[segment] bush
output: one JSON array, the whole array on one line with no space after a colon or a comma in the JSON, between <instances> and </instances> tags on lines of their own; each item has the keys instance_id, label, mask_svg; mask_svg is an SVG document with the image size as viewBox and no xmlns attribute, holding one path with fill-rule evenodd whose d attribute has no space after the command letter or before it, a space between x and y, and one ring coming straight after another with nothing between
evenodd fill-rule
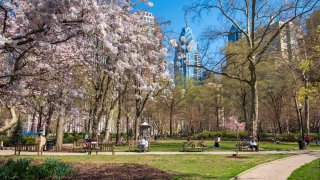
<instances>
[{"instance_id":1,"label":"bush","mask_svg":"<svg viewBox=\"0 0 320 180\"><path fill-rule=\"evenodd\" d=\"M17 180L24 179L28 180L35 179L60 179L65 176L70 176L73 174L73 170L71 166L58 160L54 159L47 159L43 164L37 165L31 165L31 159L27 159L23 159L13 160L9 160L4 163L4 165L0 166L0 179L5 180Z\"/></svg>"},{"instance_id":2,"label":"bush","mask_svg":"<svg viewBox=\"0 0 320 180\"><path fill-rule=\"evenodd\" d=\"M29 136L25 136L24 139L24 143L30 144L35 143L35 140L37 136L33 135L27 135Z\"/></svg>"},{"instance_id":3,"label":"bush","mask_svg":"<svg viewBox=\"0 0 320 180\"><path fill-rule=\"evenodd\" d=\"M31 172L27 171L30 169L31 160L29 159L19 159L15 161L13 160L9 160L5 162L3 166L0 166L0 179L4 180L13 179L11 180L27 179L31 179L29 173ZM34 177L33 179L35 179Z\"/></svg>"},{"instance_id":4,"label":"bush","mask_svg":"<svg viewBox=\"0 0 320 180\"><path fill-rule=\"evenodd\" d=\"M83 139L83 133L77 133L73 134L69 133L64 133L63 139L63 143L73 143L75 141L79 141L77 140Z\"/></svg>"},{"instance_id":5,"label":"bush","mask_svg":"<svg viewBox=\"0 0 320 180\"><path fill-rule=\"evenodd\" d=\"M47 177L55 178L59 179L63 177L64 176L69 176L73 174L73 170L71 166L56 159L49 159L51 158L47 159L46 160L42 165L38 167L38 178L40 179L44 179Z\"/></svg>"},{"instance_id":6,"label":"bush","mask_svg":"<svg viewBox=\"0 0 320 180\"><path fill-rule=\"evenodd\" d=\"M205 131L200 133L195 136L196 139L213 139L217 137L219 135L226 140L236 140L237 136L237 132L235 131L230 131L227 130L223 131ZM240 131L239 134L239 138L247 138L249 134L247 131Z\"/></svg>"},{"instance_id":7,"label":"bush","mask_svg":"<svg viewBox=\"0 0 320 180\"><path fill-rule=\"evenodd\" d=\"M7 147L14 146L11 141L10 137L5 135L1 135L0 137L0 141L3 141L5 147Z\"/></svg>"}]
</instances>

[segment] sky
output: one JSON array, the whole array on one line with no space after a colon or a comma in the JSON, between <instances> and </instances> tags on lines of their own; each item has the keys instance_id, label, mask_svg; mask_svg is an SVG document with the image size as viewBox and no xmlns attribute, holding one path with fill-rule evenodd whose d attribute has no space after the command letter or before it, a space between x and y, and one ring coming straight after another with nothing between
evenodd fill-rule
<instances>
[{"instance_id":1,"label":"sky","mask_svg":"<svg viewBox=\"0 0 320 180\"><path fill-rule=\"evenodd\" d=\"M186 6L191 5L193 0L150 0L154 5L153 7L149 7L144 10L150 12L161 22L169 21L172 23L163 27L166 31L173 31L176 38L180 35L181 31L185 24L185 13L183 9ZM219 26L218 15L219 14L211 13L208 15L204 14L200 20L193 20L192 16L187 17L187 21L188 25L192 30L197 40L198 40L202 32L209 26ZM214 51L219 51L224 44L224 41L218 41L213 47Z\"/></svg>"}]
</instances>

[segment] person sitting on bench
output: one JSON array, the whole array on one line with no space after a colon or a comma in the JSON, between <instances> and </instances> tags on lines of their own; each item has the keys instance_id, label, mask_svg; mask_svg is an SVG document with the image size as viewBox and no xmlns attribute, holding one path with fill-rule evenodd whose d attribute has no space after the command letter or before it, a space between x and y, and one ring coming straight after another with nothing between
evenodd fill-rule
<instances>
[{"instance_id":1,"label":"person sitting on bench","mask_svg":"<svg viewBox=\"0 0 320 180\"><path fill-rule=\"evenodd\" d=\"M140 142L139 148L140 146L140 152L145 152L148 146L148 140L147 142L146 137L144 137Z\"/></svg>"},{"instance_id":2,"label":"person sitting on bench","mask_svg":"<svg viewBox=\"0 0 320 180\"><path fill-rule=\"evenodd\" d=\"M257 143L253 138L249 143L249 145L252 151L253 150L255 149L255 151L258 151L258 147Z\"/></svg>"}]
</instances>

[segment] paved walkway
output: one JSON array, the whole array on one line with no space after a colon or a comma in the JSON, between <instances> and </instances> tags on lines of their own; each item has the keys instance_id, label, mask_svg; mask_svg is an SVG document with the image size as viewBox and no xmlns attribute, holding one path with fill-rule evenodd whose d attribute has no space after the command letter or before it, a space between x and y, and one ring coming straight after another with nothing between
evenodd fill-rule
<instances>
[{"instance_id":1,"label":"paved walkway","mask_svg":"<svg viewBox=\"0 0 320 180\"><path fill-rule=\"evenodd\" d=\"M313 151L306 153L297 155L282 159L277 160L257 166L244 172L240 174L235 178L233 179L244 180L286 180L291 174L295 169L297 169L303 165L312 161L320 157L320 152L318 151Z\"/></svg>"},{"instance_id":2,"label":"paved walkway","mask_svg":"<svg viewBox=\"0 0 320 180\"><path fill-rule=\"evenodd\" d=\"M218 151L214 152L147 152L143 153L133 152L115 152L115 155L168 155L187 154L202 154L221 155L228 155L235 154L235 152L227 151ZM250 154L298 154L302 154L310 152L308 151L261 151L257 152L239 152L240 156L242 153L243 155ZM57 152L51 151L47 152L45 151L44 150L43 155L49 155L47 156L54 155L87 155L87 153L81 153L61 152ZM14 150L0 150L0 156L3 156L14 155ZM22 151L20 155L37 155L37 152L26 152ZM112 155L112 153L110 152L100 152L97 154L108 155ZM92 153L93 156L96 153Z\"/></svg>"}]
</instances>

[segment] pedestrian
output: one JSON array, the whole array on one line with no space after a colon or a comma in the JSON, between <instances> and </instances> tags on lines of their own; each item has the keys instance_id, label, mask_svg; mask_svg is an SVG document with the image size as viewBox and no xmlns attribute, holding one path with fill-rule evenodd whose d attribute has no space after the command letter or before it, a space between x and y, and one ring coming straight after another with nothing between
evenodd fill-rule
<instances>
[{"instance_id":1,"label":"pedestrian","mask_svg":"<svg viewBox=\"0 0 320 180\"><path fill-rule=\"evenodd\" d=\"M317 137L318 136L315 136L314 141L315 145L319 145L319 141Z\"/></svg>"},{"instance_id":2,"label":"pedestrian","mask_svg":"<svg viewBox=\"0 0 320 180\"><path fill-rule=\"evenodd\" d=\"M310 140L310 136L308 134L305 136L305 140L307 144L307 146L309 146Z\"/></svg>"},{"instance_id":3,"label":"pedestrian","mask_svg":"<svg viewBox=\"0 0 320 180\"><path fill-rule=\"evenodd\" d=\"M37 138L35 140L38 145L38 156L40 152L41 154L42 156L42 153L45 147L46 142L46 138L41 134L43 133L39 133Z\"/></svg>"},{"instance_id":4,"label":"pedestrian","mask_svg":"<svg viewBox=\"0 0 320 180\"><path fill-rule=\"evenodd\" d=\"M215 140L214 148L215 147L220 147L221 138L220 135L218 135Z\"/></svg>"}]
</instances>

